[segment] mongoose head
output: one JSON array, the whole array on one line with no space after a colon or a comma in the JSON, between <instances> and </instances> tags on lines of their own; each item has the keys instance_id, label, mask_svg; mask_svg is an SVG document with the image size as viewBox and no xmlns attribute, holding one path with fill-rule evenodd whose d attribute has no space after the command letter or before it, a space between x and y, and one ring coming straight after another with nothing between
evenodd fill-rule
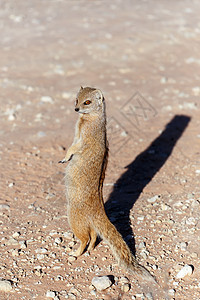
<instances>
[{"instance_id":1,"label":"mongoose head","mask_svg":"<svg viewBox=\"0 0 200 300\"><path fill-rule=\"evenodd\" d=\"M98 89L94 88L86 87L85 88L81 87L79 92L78 93L75 103L75 111L80 113L83 114L98 114L103 111L104 111L104 98L102 92Z\"/></svg>"}]
</instances>

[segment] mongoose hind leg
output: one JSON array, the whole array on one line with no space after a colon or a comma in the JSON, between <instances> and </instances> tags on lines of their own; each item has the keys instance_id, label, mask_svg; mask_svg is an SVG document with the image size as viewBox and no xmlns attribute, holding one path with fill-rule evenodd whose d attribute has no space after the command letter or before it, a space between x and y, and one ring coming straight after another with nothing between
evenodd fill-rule
<instances>
[{"instance_id":1,"label":"mongoose hind leg","mask_svg":"<svg viewBox=\"0 0 200 300\"><path fill-rule=\"evenodd\" d=\"M91 228L90 235L90 242L88 246L88 249L86 250L90 251L94 249L97 237L96 231L92 229Z\"/></svg>"},{"instance_id":2,"label":"mongoose hind leg","mask_svg":"<svg viewBox=\"0 0 200 300\"><path fill-rule=\"evenodd\" d=\"M90 240L89 230L83 227L81 231L77 231L77 226L75 230L72 225L72 230L76 236L80 241L81 243L79 247L76 251L73 251L69 254L76 257L77 257L83 254L84 251L87 245Z\"/></svg>"},{"instance_id":3,"label":"mongoose hind leg","mask_svg":"<svg viewBox=\"0 0 200 300\"><path fill-rule=\"evenodd\" d=\"M81 243L79 247L76 251L70 253L70 255L77 257L78 257L83 254L84 251L88 242L88 240L83 240L85 241L81 241Z\"/></svg>"}]
</instances>

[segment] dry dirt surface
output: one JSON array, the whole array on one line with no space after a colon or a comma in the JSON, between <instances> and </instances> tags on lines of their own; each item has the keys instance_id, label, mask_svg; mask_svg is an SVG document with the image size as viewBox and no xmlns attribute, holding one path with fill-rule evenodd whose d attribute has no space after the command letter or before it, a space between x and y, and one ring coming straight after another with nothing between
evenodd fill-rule
<instances>
[{"instance_id":1,"label":"dry dirt surface","mask_svg":"<svg viewBox=\"0 0 200 300\"><path fill-rule=\"evenodd\" d=\"M0 300L39 299L124 299L200 299L200 191L199 187L200 169L200 110L199 106L200 88L200 2L188 0L178 1L135 1L127 0L105 1L33 0L8 1L0 0L0 31L0 165L1 171L0 194ZM71 232L67 221L64 176L65 166L57 163L65 156L66 150L72 142L77 115L74 111L74 100L80 85L100 88L104 93L107 105L108 127L108 136L110 144L110 156L104 187L104 199L107 213L141 263L156 277L161 287L150 287L118 267L109 248L103 240L90 254L86 253L76 260L69 256L70 249L78 247L78 242ZM91 284L94 276L109 276L113 285L100 292ZM181 276L179 272L184 266L187 272Z\"/></svg>"}]
</instances>

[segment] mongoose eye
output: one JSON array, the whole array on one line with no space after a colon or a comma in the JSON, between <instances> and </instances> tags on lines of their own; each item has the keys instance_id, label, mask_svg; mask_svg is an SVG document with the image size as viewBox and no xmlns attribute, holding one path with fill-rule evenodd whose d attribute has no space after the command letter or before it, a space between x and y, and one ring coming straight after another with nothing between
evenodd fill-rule
<instances>
[{"instance_id":1,"label":"mongoose eye","mask_svg":"<svg viewBox=\"0 0 200 300\"><path fill-rule=\"evenodd\" d=\"M75 107L78 103L78 100L76 98L75 103Z\"/></svg>"},{"instance_id":2,"label":"mongoose eye","mask_svg":"<svg viewBox=\"0 0 200 300\"><path fill-rule=\"evenodd\" d=\"M88 105L92 102L90 100L86 100L84 103L84 105Z\"/></svg>"}]
</instances>

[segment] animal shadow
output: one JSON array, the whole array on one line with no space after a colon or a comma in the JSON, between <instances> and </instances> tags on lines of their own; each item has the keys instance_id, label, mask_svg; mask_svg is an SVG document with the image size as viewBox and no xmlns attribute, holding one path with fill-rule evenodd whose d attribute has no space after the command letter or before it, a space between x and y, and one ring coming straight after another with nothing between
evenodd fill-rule
<instances>
[{"instance_id":1,"label":"animal shadow","mask_svg":"<svg viewBox=\"0 0 200 300\"><path fill-rule=\"evenodd\" d=\"M162 132L150 145L133 160L133 162L126 166L126 170L117 181L105 205L106 212L109 217L130 247L131 251L135 254L135 243L129 217L130 211L146 185L152 180L155 175L165 163L170 156L178 140L179 140L189 123L191 118L185 115L175 115Z\"/></svg>"}]
</instances>

